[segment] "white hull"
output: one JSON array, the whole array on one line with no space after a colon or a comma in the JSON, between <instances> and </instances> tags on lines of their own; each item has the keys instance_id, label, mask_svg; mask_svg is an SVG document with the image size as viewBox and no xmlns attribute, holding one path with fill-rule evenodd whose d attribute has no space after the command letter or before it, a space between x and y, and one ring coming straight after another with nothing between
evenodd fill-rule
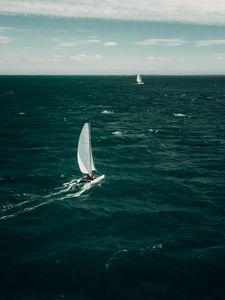
<instances>
[{"instance_id":1,"label":"white hull","mask_svg":"<svg viewBox=\"0 0 225 300\"><path fill-rule=\"evenodd\" d=\"M99 176L90 182L92 186L93 185L97 183L106 177L104 176L106 175L103 175Z\"/></svg>"},{"instance_id":2,"label":"white hull","mask_svg":"<svg viewBox=\"0 0 225 300\"><path fill-rule=\"evenodd\" d=\"M82 194L86 191L90 189L91 187L99 182L105 178L105 175L100 175L102 176L99 176L93 180L85 182L82 182L83 178L80 179L76 182L82 184L82 186L79 192L75 194L77 195L75 196L80 196Z\"/></svg>"},{"instance_id":3,"label":"white hull","mask_svg":"<svg viewBox=\"0 0 225 300\"><path fill-rule=\"evenodd\" d=\"M138 82L135 84L139 85L143 85L145 83L143 82L139 82L138 84Z\"/></svg>"}]
</instances>

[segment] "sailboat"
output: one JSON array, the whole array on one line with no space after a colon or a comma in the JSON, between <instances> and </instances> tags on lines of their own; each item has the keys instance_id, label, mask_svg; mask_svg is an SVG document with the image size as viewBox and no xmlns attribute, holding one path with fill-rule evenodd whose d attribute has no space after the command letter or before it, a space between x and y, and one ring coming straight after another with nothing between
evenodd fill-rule
<instances>
[{"instance_id":1,"label":"sailboat","mask_svg":"<svg viewBox=\"0 0 225 300\"><path fill-rule=\"evenodd\" d=\"M93 174L93 171L97 171L94 164L92 151L91 142L91 138L90 123L85 123L81 131L78 143L77 156L78 165L80 169L81 173L85 174L84 175L83 177L77 180L77 183L83 184L82 192L83 190L83 192L88 189L93 185L105 178L105 175L103 175L97 176Z\"/></svg>"},{"instance_id":2,"label":"sailboat","mask_svg":"<svg viewBox=\"0 0 225 300\"><path fill-rule=\"evenodd\" d=\"M141 77L140 74L138 74L136 79L136 83L139 84L144 84L144 82L143 82Z\"/></svg>"}]
</instances>

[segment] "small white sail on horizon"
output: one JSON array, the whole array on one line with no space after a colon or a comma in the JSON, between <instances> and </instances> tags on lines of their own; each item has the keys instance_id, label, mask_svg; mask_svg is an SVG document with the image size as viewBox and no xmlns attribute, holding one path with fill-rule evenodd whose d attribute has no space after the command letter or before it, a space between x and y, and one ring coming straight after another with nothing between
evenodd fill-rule
<instances>
[{"instance_id":1,"label":"small white sail on horizon","mask_svg":"<svg viewBox=\"0 0 225 300\"><path fill-rule=\"evenodd\" d=\"M144 82L143 82L140 74L138 74L136 79L136 83L139 84L144 84Z\"/></svg>"}]
</instances>

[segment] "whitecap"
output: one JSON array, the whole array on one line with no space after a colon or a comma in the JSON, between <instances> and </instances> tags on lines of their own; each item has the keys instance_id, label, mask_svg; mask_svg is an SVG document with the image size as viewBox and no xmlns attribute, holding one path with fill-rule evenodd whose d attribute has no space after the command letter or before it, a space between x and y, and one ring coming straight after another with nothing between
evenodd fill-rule
<instances>
[{"instance_id":1,"label":"whitecap","mask_svg":"<svg viewBox=\"0 0 225 300\"><path fill-rule=\"evenodd\" d=\"M105 265L106 270L108 270L112 268L115 262L115 260L116 262L118 258L126 254L127 252L128 254L128 250L126 249L123 249L119 250L113 253L113 254L107 261Z\"/></svg>"},{"instance_id":2,"label":"whitecap","mask_svg":"<svg viewBox=\"0 0 225 300\"><path fill-rule=\"evenodd\" d=\"M154 129L150 128L149 130L148 128L148 131L154 133L158 133L158 129Z\"/></svg>"},{"instance_id":3,"label":"whitecap","mask_svg":"<svg viewBox=\"0 0 225 300\"><path fill-rule=\"evenodd\" d=\"M154 251L155 249L159 249L163 248L163 247L162 243L157 244L153 245L152 249L153 247Z\"/></svg>"},{"instance_id":4,"label":"whitecap","mask_svg":"<svg viewBox=\"0 0 225 300\"><path fill-rule=\"evenodd\" d=\"M11 90L7 92L7 94L12 95L14 95L14 91Z\"/></svg>"},{"instance_id":5,"label":"whitecap","mask_svg":"<svg viewBox=\"0 0 225 300\"><path fill-rule=\"evenodd\" d=\"M112 111L106 110L104 110L100 113L105 114L114 114L114 112Z\"/></svg>"},{"instance_id":6,"label":"whitecap","mask_svg":"<svg viewBox=\"0 0 225 300\"><path fill-rule=\"evenodd\" d=\"M114 135L121 136L128 133L126 132L128 131L115 131L111 133Z\"/></svg>"},{"instance_id":7,"label":"whitecap","mask_svg":"<svg viewBox=\"0 0 225 300\"><path fill-rule=\"evenodd\" d=\"M177 117L185 117L187 115L180 113L175 113L174 116Z\"/></svg>"}]
</instances>

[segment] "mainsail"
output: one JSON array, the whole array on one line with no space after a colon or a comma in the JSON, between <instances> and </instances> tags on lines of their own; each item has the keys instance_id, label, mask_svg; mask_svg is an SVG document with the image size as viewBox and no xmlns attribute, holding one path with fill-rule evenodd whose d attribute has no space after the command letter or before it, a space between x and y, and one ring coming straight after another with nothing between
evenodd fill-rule
<instances>
[{"instance_id":1,"label":"mainsail","mask_svg":"<svg viewBox=\"0 0 225 300\"><path fill-rule=\"evenodd\" d=\"M93 161L91 144L90 133L90 125L89 123L85 123L82 129L79 139L78 145L77 156L78 164L80 169L83 174L92 174L92 171L95 170L94 162Z\"/></svg>"},{"instance_id":2,"label":"mainsail","mask_svg":"<svg viewBox=\"0 0 225 300\"><path fill-rule=\"evenodd\" d=\"M138 83L142 81L141 78L140 74L138 74L137 77L137 81Z\"/></svg>"},{"instance_id":3,"label":"mainsail","mask_svg":"<svg viewBox=\"0 0 225 300\"><path fill-rule=\"evenodd\" d=\"M137 83L142 83L142 79L139 73L137 76Z\"/></svg>"}]
</instances>

